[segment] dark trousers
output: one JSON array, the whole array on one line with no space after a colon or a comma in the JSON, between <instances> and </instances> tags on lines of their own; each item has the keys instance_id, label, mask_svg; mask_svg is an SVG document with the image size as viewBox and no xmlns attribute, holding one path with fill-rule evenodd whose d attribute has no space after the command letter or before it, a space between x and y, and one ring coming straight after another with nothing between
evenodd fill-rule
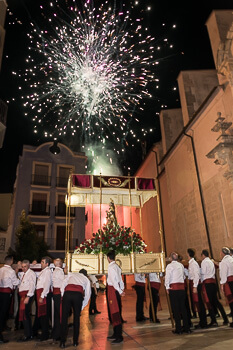
<instances>
[{"instance_id":1,"label":"dark trousers","mask_svg":"<svg viewBox=\"0 0 233 350\"><path fill-rule=\"evenodd\" d=\"M136 320L140 321L141 320L144 318L144 313L143 308L144 304L145 292L145 286L140 286L136 285L135 288L137 297L136 306Z\"/></svg>"},{"instance_id":2,"label":"dark trousers","mask_svg":"<svg viewBox=\"0 0 233 350\"><path fill-rule=\"evenodd\" d=\"M159 291L155 288L151 288L152 298L155 315L156 320L157 318L157 308L159 300ZM149 311L150 319L153 319L152 314L152 308L150 303Z\"/></svg>"},{"instance_id":3,"label":"dark trousers","mask_svg":"<svg viewBox=\"0 0 233 350\"><path fill-rule=\"evenodd\" d=\"M24 334L25 337L32 337L33 334L32 329L31 313L31 305L33 301L34 297L33 296L29 298L29 300L28 304L25 304L25 320L23 320Z\"/></svg>"},{"instance_id":4,"label":"dark trousers","mask_svg":"<svg viewBox=\"0 0 233 350\"><path fill-rule=\"evenodd\" d=\"M231 312L232 322L233 320L233 302L229 304L229 305ZM231 290L232 296L233 294L233 281L229 282L228 283Z\"/></svg>"},{"instance_id":5,"label":"dark trousers","mask_svg":"<svg viewBox=\"0 0 233 350\"><path fill-rule=\"evenodd\" d=\"M53 295L54 307L54 324L52 332L52 338L56 340L59 339L60 339L61 325L60 313L61 295L59 294L55 294L57 295Z\"/></svg>"},{"instance_id":6,"label":"dark trousers","mask_svg":"<svg viewBox=\"0 0 233 350\"><path fill-rule=\"evenodd\" d=\"M90 300L89 313L91 314L96 312L97 310L96 303L96 299L97 297L95 293L95 289L93 288L91 288L91 296Z\"/></svg>"},{"instance_id":7,"label":"dark trousers","mask_svg":"<svg viewBox=\"0 0 233 350\"><path fill-rule=\"evenodd\" d=\"M70 310L73 309L74 320L73 323L73 342L76 343L78 342L79 333L80 325L80 315L82 307L83 298L83 294L81 292L71 291L65 291L62 302L62 315L61 336L61 341L64 342L66 341L68 330L68 318L70 314Z\"/></svg>"},{"instance_id":8,"label":"dark trousers","mask_svg":"<svg viewBox=\"0 0 233 350\"><path fill-rule=\"evenodd\" d=\"M192 324L191 319L192 316L191 313L189 301L188 292L187 286L185 289L185 305L187 312L188 321L190 328Z\"/></svg>"},{"instance_id":9,"label":"dark trousers","mask_svg":"<svg viewBox=\"0 0 233 350\"><path fill-rule=\"evenodd\" d=\"M202 284L198 284L197 290L198 292L198 299L199 309L198 313L199 319L199 325L202 327L206 327L207 325L207 319L205 306L203 302L202 295Z\"/></svg>"},{"instance_id":10,"label":"dark trousers","mask_svg":"<svg viewBox=\"0 0 233 350\"><path fill-rule=\"evenodd\" d=\"M185 290L169 290L169 294L170 298L171 306L173 313L174 318L177 332L181 332L182 331L181 322L181 318L183 321L183 328L186 333L189 329L189 324L187 312L185 304L185 300L186 296L185 294Z\"/></svg>"},{"instance_id":11,"label":"dark trousers","mask_svg":"<svg viewBox=\"0 0 233 350\"><path fill-rule=\"evenodd\" d=\"M1 340L3 330L5 325L6 321L8 315L11 302L12 295L9 293L4 293L0 292L0 338Z\"/></svg>"},{"instance_id":12,"label":"dark trousers","mask_svg":"<svg viewBox=\"0 0 233 350\"><path fill-rule=\"evenodd\" d=\"M36 314L33 326L33 335L37 335L38 330L40 327L42 332L41 335L41 339L44 340L49 338L49 326L51 315L51 303L52 293L48 293L47 297L46 298L46 315L42 316L38 318L38 313L37 308L38 310L37 299L36 302Z\"/></svg>"},{"instance_id":13,"label":"dark trousers","mask_svg":"<svg viewBox=\"0 0 233 350\"><path fill-rule=\"evenodd\" d=\"M216 321L216 317L215 310L219 310L221 314L224 321L224 322L228 322L228 319L225 311L222 305L219 301L217 295L217 287L215 283L205 283L206 291L210 304L211 308L209 309L209 313L211 318L211 322L215 323Z\"/></svg>"}]
</instances>

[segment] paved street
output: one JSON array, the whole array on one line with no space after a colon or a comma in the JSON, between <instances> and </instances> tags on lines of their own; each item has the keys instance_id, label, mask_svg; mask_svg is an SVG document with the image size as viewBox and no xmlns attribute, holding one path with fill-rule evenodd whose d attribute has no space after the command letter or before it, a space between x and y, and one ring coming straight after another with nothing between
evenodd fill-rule
<instances>
[{"instance_id":1,"label":"paved street","mask_svg":"<svg viewBox=\"0 0 233 350\"><path fill-rule=\"evenodd\" d=\"M198 349L219 350L232 349L233 329L226 326L222 326L223 320L218 318L219 327L210 329L203 331L196 330L191 335L175 335L170 331L172 330L170 321L165 296L161 295L161 300L162 310L158 312L158 317L162 324L154 324L149 321L141 323L135 321L135 313L136 293L131 289L126 291L126 295L123 299L123 318L128 321L123 326L124 344L112 345L106 339L107 335L112 334L112 328L108 322L106 301L104 292L100 292L97 301L98 308L102 313L95 316L91 316L89 321L86 311L82 313L81 328L78 350L86 350L117 349L122 350L126 349L133 350L139 349L150 350L176 350ZM35 340L25 343L17 343L17 339L22 335L22 330L18 331L4 332L5 338L10 339L9 343L0 345L0 350L7 349L13 350L14 349L22 350L37 349L51 350L59 348L59 342L55 343L50 340L41 343ZM75 349L72 344L72 328L70 328L67 343L67 349ZM8 325L13 325L13 320L10 320ZM148 309L145 309L145 315L148 316ZM193 319L194 325L199 320ZM225 311L229 312L228 306ZM147 297L148 305L149 301Z\"/></svg>"}]
</instances>

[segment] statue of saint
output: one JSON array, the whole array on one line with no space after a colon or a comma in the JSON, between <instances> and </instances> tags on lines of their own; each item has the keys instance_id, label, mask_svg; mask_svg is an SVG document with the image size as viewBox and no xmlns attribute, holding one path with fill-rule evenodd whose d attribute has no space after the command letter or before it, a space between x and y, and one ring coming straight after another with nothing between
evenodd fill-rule
<instances>
[{"instance_id":1,"label":"statue of saint","mask_svg":"<svg viewBox=\"0 0 233 350\"><path fill-rule=\"evenodd\" d=\"M110 197L109 210L110 211L106 211L107 215L106 217L107 219L107 225L112 225L116 226L117 225L117 221L115 211L115 207L114 202Z\"/></svg>"}]
</instances>

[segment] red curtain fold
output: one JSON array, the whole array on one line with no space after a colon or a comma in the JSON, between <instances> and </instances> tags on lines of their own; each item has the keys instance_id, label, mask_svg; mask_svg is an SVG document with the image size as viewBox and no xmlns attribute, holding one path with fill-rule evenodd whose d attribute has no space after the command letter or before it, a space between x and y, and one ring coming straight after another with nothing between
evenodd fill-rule
<instances>
[{"instance_id":1,"label":"red curtain fold","mask_svg":"<svg viewBox=\"0 0 233 350\"><path fill-rule=\"evenodd\" d=\"M73 175L72 178L73 186L86 188L90 188L91 184L90 177L90 175Z\"/></svg>"},{"instance_id":2,"label":"red curtain fold","mask_svg":"<svg viewBox=\"0 0 233 350\"><path fill-rule=\"evenodd\" d=\"M138 190L154 190L155 188L155 186L154 179L138 178Z\"/></svg>"}]
</instances>

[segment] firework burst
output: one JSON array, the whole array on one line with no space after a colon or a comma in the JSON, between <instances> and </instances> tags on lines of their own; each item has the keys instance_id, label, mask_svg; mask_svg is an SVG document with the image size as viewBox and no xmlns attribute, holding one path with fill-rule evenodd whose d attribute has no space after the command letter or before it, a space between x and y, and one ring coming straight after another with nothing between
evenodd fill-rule
<instances>
[{"instance_id":1,"label":"firework burst","mask_svg":"<svg viewBox=\"0 0 233 350\"><path fill-rule=\"evenodd\" d=\"M109 132L115 136L118 143L126 134L128 118L132 117L141 100L145 97L152 97L147 89L148 82L155 81L153 67L156 63L154 57L153 37L146 33L148 29L142 27L142 18L131 19L129 10L123 4L120 9L110 5L109 0L95 8L93 1L86 1L80 9L73 0L71 4L65 3L67 8L61 7L61 1L50 3L50 16L45 15L48 11L41 4L40 8L46 27L42 30L35 24L31 22L32 29L28 36L30 40L30 53L27 59L28 67L24 73L25 81L29 83L30 92L25 98L24 104L33 114L33 120L35 124L35 132L42 127L45 136L59 137L68 133L75 135L77 131L82 137L84 143L96 138L109 137Z\"/></svg>"}]
</instances>

